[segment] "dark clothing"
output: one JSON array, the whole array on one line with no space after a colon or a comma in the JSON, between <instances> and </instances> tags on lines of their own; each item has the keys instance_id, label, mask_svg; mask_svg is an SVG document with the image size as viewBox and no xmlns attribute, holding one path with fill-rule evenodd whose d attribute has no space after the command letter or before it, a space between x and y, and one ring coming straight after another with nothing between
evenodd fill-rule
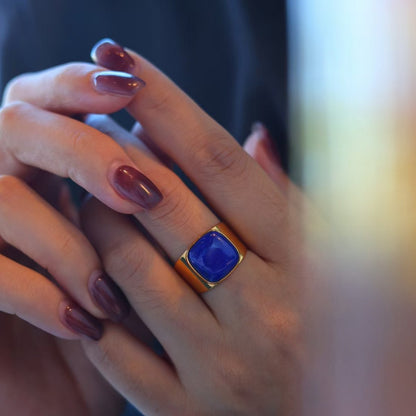
<instances>
[{"instance_id":1,"label":"dark clothing","mask_svg":"<svg viewBox=\"0 0 416 416\"><path fill-rule=\"evenodd\" d=\"M283 0L175 0L0 0L0 86L19 73L39 70L70 61L89 61L90 48L101 38L109 37L121 44L135 50L150 60L167 74L240 142L249 134L251 124L258 119L266 125L277 142L283 161L287 158L286 122L287 106L286 12Z\"/></svg>"}]
</instances>

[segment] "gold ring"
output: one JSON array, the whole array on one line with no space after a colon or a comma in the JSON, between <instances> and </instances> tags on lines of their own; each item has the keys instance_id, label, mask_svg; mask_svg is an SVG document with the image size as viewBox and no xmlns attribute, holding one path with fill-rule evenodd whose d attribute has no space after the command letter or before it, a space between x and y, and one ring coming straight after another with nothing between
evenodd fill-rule
<instances>
[{"instance_id":1,"label":"gold ring","mask_svg":"<svg viewBox=\"0 0 416 416\"><path fill-rule=\"evenodd\" d=\"M223 223L219 223L206 232L187 249L176 262L174 268L193 288L196 292L200 293L208 291L224 281L238 266L242 261L247 251L245 246L238 237L234 234L230 228Z\"/></svg>"}]
</instances>

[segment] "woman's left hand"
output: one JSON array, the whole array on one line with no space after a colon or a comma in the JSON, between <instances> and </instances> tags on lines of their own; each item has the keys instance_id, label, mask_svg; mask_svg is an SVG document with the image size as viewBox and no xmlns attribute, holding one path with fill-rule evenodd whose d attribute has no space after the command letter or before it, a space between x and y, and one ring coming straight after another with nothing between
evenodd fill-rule
<instances>
[{"instance_id":1,"label":"woman's left hand","mask_svg":"<svg viewBox=\"0 0 416 416\"><path fill-rule=\"evenodd\" d=\"M154 178L158 178L158 186L165 198L151 210L134 214L167 255L171 262L175 262L196 240L222 220L235 231L248 248L245 257L229 277L212 290L199 295L189 286L128 217L114 212L93 198L83 208L82 221L87 235L100 254L106 270L124 291L132 307L165 348L168 359L158 356L120 326L107 322L103 338L98 342L83 341L87 355L113 386L147 415L293 415L299 412L301 386L300 381L303 364L303 315L301 309L308 255L303 243L302 196L279 168L273 170L273 181L265 172L237 143L225 130L214 121L164 75L143 58L130 51L128 55L117 46L107 41L95 48L95 55L97 63L115 70L127 70L125 59L134 58L128 69L145 80L148 85L127 107L132 116L139 121L155 145L178 165L200 190L208 204L201 202L169 168L139 151L132 144L125 144L131 158ZM105 123L98 118L92 125L105 130ZM117 139L121 134L114 128L106 131Z\"/></svg>"}]
</instances>

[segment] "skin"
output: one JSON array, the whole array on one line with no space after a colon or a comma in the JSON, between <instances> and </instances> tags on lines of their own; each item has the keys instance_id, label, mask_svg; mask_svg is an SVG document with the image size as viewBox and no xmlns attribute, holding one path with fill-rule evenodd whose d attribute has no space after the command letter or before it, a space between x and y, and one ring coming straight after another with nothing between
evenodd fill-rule
<instances>
[{"instance_id":1,"label":"skin","mask_svg":"<svg viewBox=\"0 0 416 416\"><path fill-rule=\"evenodd\" d=\"M59 400L71 398L78 411L70 414L100 414L100 406L109 405L118 415L121 401L104 380L147 415L293 415L299 413L302 370L304 365L303 318L302 308L306 269L311 275L310 256L303 244L304 199L302 195L281 170L275 157L270 154L267 132L258 128L248 139L245 152L224 129L213 120L163 74L143 58L129 51L135 62L132 72L146 81L147 86L130 98L96 93L90 76L103 68L86 64L70 64L15 79L8 87L0 115L0 165L4 176L0 178L0 234L6 242L20 249L48 270L69 295L95 317L106 318L87 293L90 274L102 266L125 293L133 309L162 345L166 354L160 357L145 345L142 339L124 326L104 320L104 334L98 342L74 334L61 321L59 311L66 294L32 268L24 269L5 255L1 258L17 284L9 284L7 277L0 281L4 295L0 300L0 310L17 316L59 338L80 339L82 343L59 340L22 322L14 316L4 316L9 335L2 338L1 360L21 339L38 339L43 360L37 366L38 373L47 375L58 370L65 386L58 382L26 386L25 395L35 402L40 389ZM199 296L180 278L166 259L175 261L190 244L219 221L219 217L237 232L249 249L244 260L231 276L213 290ZM70 177L94 196L83 206L81 220L84 234L61 214L45 203L41 195L33 191L38 169L53 175ZM203 193L210 208L195 197L175 174L139 141L103 116L87 119L88 126L66 116L81 113L110 113L124 107L139 121L153 147L180 166ZM111 184L112 172L123 164L134 166L152 180L165 198L152 210L145 210L118 195ZM1 377L11 392L25 376L17 361ZM148 231L159 247L155 247L124 214L133 214ZM16 409L17 399L7 395L0 399L2 407ZM32 344L26 343L21 354L35 364ZM29 199L34 213L29 215L16 208ZM48 227L52 220L55 225L47 235L37 239L39 229ZM42 296L28 296L28 281L39 292ZM6 224L21 224L19 233L9 231ZM74 380L81 381L82 388L76 392ZM38 88L46 82L51 85L51 89ZM25 407L19 415L33 414ZM17 338L14 326L22 328ZM45 260L44 252L54 253ZM19 381L10 375L19 373ZM95 371L85 357L100 371Z\"/></svg>"},{"instance_id":2,"label":"skin","mask_svg":"<svg viewBox=\"0 0 416 416\"><path fill-rule=\"evenodd\" d=\"M60 323L56 308L63 295L50 281L43 277L44 269L19 251L2 241L0 245L2 256L0 327L3 333L0 339L0 384L0 407L5 414L34 415L99 415L108 411L112 414L120 414L125 402L100 375L86 358L78 340L79 336L71 332ZM67 186L58 178L40 174L32 183L39 191L41 195L63 213L69 221L76 223L79 219L70 201ZM37 327L43 328L51 333L45 332ZM20 195L17 191L15 196L19 199ZM38 200L31 207L36 208ZM26 199L25 203L34 202ZM59 254L58 247L55 254ZM20 206L16 211L22 210ZM69 222L65 220L67 227Z\"/></svg>"}]
</instances>

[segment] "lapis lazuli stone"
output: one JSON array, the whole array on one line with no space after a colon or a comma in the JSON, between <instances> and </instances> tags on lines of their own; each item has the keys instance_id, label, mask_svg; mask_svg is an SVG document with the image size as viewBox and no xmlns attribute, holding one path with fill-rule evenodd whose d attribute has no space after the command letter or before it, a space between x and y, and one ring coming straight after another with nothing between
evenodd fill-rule
<instances>
[{"instance_id":1,"label":"lapis lazuli stone","mask_svg":"<svg viewBox=\"0 0 416 416\"><path fill-rule=\"evenodd\" d=\"M239 255L236 249L232 243L220 233L212 230L200 238L190 249L188 253L188 259L190 263L198 273L208 281L214 283L219 281L229 274L239 261Z\"/></svg>"}]
</instances>

